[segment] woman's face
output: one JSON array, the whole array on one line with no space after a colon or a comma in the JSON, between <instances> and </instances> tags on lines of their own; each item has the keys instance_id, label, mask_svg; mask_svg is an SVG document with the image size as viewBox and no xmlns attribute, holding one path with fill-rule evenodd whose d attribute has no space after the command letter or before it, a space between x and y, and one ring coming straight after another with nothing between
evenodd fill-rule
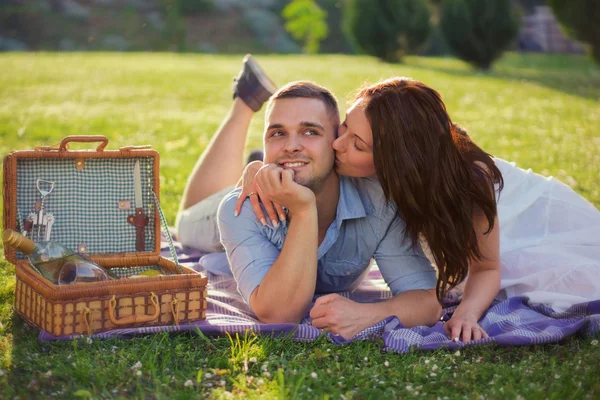
<instances>
[{"instance_id":1,"label":"woman's face","mask_svg":"<svg viewBox=\"0 0 600 400\"><path fill-rule=\"evenodd\" d=\"M341 175L355 177L365 177L372 176L376 174L373 158L373 143L371 127L365 113L361 99L358 99L347 111L346 118L338 129L338 135L337 139L333 141L332 146L336 152L335 165L336 172Z\"/></svg>"}]
</instances>

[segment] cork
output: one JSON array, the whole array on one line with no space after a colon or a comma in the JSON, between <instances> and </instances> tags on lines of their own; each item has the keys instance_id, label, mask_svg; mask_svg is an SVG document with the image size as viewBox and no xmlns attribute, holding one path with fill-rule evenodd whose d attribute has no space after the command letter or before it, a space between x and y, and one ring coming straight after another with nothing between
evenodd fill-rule
<instances>
[{"instance_id":1,"label":"cork","mask_svg":"<svg viewBox=\"0 0 600 400\"><path fill-rule=\"evenodd\" d=\"M31 254L34 250L36 246L35 242L29 239L17 232L13 230L8 229L3 232L2 236L2 240L6 246L9 246L15 248L21 252L26 255Z\"/></svg>"}]
</instances>

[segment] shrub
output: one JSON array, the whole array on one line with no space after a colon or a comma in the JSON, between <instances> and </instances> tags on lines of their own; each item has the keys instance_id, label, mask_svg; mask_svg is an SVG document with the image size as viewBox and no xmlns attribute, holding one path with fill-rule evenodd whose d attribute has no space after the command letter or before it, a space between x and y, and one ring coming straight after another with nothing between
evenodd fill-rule
<instances>
[{"instance_id":1,"label":"shrub","mask_svg":"<svg viewBox=\"0 0 600 400\"><path fill-rule=\"evenodd\" d=\"M286 21L285 28L295 39L304 41L304 51L310 54L319 53L320 41L326 38L328 34L328 27L325 22L327 15L313 0L294 0L282 10L282 15Z\"/></svg>"},{"instance_id":2,"label":"shrub","mask_svg":"<svg viewBox=\"0 0 600 400\"><path fill-rule=\"evenodd\" d=\"M348 0L344 18L345 31L356 48L361 52L375 56L385 61L392 62L400 61L405 54L418 52L427 41L432 29L431 20L431 12L426 0Z\"/></svg>"},{"instance_id":3,"label":"shrub","mask_svg":"<svg viewBox=\"0 0 600 400\"><path fill-rule=\"evenodd\" d=\"M513 42L518 32L519 20L517 9L513 7L511 0L445 0L442 6L441 27L448 44L455 54L461 59L480 69L487 70Z\"/></svg>"},{"instance_id":4,"label":"shrub","mask_svg":"<svg viewBox=\"0 0 600 400\"><path fill-rule=\"evenodd\" d=\"M589 46L591 55L596 62L600 64L600 2L597 0L549 0L548 2L556 17L563 27L566 34L575 39L585 43Z\"/></svg>"}]
</instances>

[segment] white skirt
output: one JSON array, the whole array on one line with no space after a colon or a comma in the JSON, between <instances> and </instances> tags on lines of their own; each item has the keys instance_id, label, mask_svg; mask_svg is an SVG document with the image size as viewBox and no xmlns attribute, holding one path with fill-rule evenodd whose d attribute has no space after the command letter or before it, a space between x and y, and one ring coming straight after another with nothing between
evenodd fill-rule
<instances>
[{"instance_id":1,"label":"white skirt","mask_svg":"<svg viewBox=\"0 0 600 400\"><path fill-rule=\"evenodd\" d=\"M589 202L563 183L551 177L545 177L517 167L512 163L496 158L495 163L503 174L504 188L498 199L498 213L500 232L501 287L499 298L518 296L527 296L531 304L544 304L560 312L578 303L600 299L600 212Z\"/></svg>"}]
</instances>

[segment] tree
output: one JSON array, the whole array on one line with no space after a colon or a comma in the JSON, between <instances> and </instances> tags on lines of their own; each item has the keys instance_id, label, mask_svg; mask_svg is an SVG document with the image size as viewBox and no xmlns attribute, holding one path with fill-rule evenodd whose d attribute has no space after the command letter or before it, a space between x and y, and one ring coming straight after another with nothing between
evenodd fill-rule
<instances>
[{"instance_id":1,"label":"tree","mask_svg":"<svg viewBox=\"0 0 600 400\"><path fill-rule=\"evenodd\" d=\"M375 56L385 61L392 62L400 62L405 54L418 52L427 41L432 31L431 14L427 0L348 0L344 18L345 31L356 48L361 52Z\"/></svg>"},{"instance_id":2,"label":"tree","mask_svg":"<svg viewBox=\"0 0 600 400\"><path fill-rule=\"evenodd\" d=\"M554 13L567 35L588 45L593 59L600 64L600 2L597 0L549 0L548 2Z\"/></svg>"},{"instance_id":3,"label":"tree","mask_svg":"<svg viewBox=\"0 0 600 400\"><path fill-rule=\"evenodd\" d=\"M328 34L328 27L325 21L328 14L323 10L312 0L294 0L282 10L282 16L286 21L285 28L295 39L304 41L304 52L312 54L319 53L320 41L326 38Z\"/></svg>"},{"instance_id":4,"label":"tree","mask_svg":"<svg viewBox=\"0 0 600 400\"><path fill-rule=\"evenodd\" d=\"M479 69L486 70L490 69L494 61L498 59L508 48L517 36L519 25L519 18L517 10L512 4L512 0L445 0L442 5L441 27L447 42L453 51L458 57Z\"/></svg>"}]
</instances>

